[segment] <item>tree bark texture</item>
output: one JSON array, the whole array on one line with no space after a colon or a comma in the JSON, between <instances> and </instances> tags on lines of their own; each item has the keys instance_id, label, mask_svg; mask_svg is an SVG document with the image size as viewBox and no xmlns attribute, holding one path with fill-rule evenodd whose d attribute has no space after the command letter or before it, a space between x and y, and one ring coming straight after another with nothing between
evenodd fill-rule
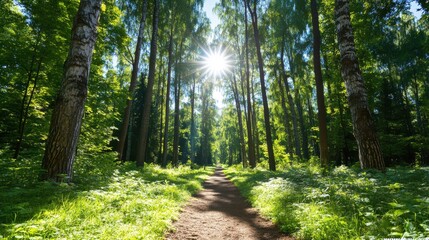
<instances>
[{"instance_id":1,"label":"tree bark texture","mask_svg":"<svg viewBox=\"0 0 429 240\"><path fill-rule=\"evenodd\" d=\"M318 109L319 133L319 142L320 156L321 166L325 168L328 167L329 162L328 161L329 154L328 151L328 140L326 114L326 110L324 97L324 93L323 80L321 66L321 58L320 53L321 39L319 25L317 0L311 0L311 10L313 30L313 61L316 86L317 101Z\"/></svg>"},{"instance_id":2,"label":"tree bark texture","mask_svg":"<svg viewBox=\"0 0 429 240\"><path fill-rule=\"evenodd\" d=\"M376 134L375 129L368 105L367 99L367 95L363 80L359 66L355 48L354 39L350 17L349 4L348 0L336 0L335 12L336 14L336 27L340 52L341 62L341 74L346 86L348 101L351 113L353 128L353 132L357 142L359 153L359 158L362 169L374 168L383 171L385 170L385 164L382 155L378 138Z\"/></svg>"},{"instance_id":3,"label":"tree bark texture","mask_svg":"<svg viewBox=\"0 0 429 240\"><path fill-rule=\"evenodd\" d=\"M140 22L139 32L134 57L132 72L129 89L129 95L127 101L125 110L122 124L119 137L118 150L118 160L123 160L124 148L128 131L133 100L138 77L139 65L144 32L146 18L147 12L147 0L143 0L142 15Z\"/></svg>"},{"instance_id":4,"label":"tree bark texture","mask_svg":"<svg viewBox=\"0 0 429 240\"><path fill-rule=\"evenodd\" d=\"M64 66L64 73L61 87L58 94L52 116L49 134L41 167L45 170L41 178L45 180L64 181L72 181L72 168L75 157L78 139L80 132L87 92L88 80L93 51L97 35L97 26L100 13L101 4L101 0L81 0L78 11L75 18L72 31L72 39L70 48L67 59Z\"/></svg>"},{"instance_id":5,"label":"tree bark texture","mask_svg":"<svg viewBox=\"0 0 429 240\"><path fill-rule=\"evenodd\" d=\"M139 133L139 141L136 159L136 165L139 167L143 167L145 161L148 142L148 135L150 115L153 92L154 79L155 80L157 48L158 32L159 0L154 0L153 20L152 35L150 51L149 68L148 82L145 95L142 118Z\"/></svg>"},{"instance_id":6,"label":"tree bark texture","mask_svg":"<svg viewBox=\"0 0 429 240\"><path fill-rule=\"evenodd\" d=\"M263 103L264 115L265 129L268 154L269 169L272 171L276 170L274 154L270 120L269 116L270 116L266 91L265 80L265 75L263 67L263 60L261 51L260 47L259 34L257 19L256 0L253 3L253 10L248 2L248 8L251 15L252 22L255 42L258 60L259 73L260 77L261 88L262 98Z\"/></svg>"}]
</instances>

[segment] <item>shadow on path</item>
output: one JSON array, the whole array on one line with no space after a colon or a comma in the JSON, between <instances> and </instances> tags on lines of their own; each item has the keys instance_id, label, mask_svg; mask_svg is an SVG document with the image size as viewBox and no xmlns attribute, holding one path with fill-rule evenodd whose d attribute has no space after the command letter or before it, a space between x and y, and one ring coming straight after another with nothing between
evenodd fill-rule
<instances>
[{"instance_id":1,"label":"shadow on path","mask_svg":"<svg viewBox=\"0 0 429 240\"><path fill-rule=\"evenodd\" d=\"M219 239L247 239L264 239L268 240L277 239L294 239L280 233L273 223L260 217L255 209L251 208L250 204L241 196L238 190L224 175L221 168L217 168L214 174L203 184L204 189L197 194L185 208L179 217L178 221L173 224L176 231L167 235L166 239L199 239L208 239L212 240Z\"/></svg>"}]
</instances>

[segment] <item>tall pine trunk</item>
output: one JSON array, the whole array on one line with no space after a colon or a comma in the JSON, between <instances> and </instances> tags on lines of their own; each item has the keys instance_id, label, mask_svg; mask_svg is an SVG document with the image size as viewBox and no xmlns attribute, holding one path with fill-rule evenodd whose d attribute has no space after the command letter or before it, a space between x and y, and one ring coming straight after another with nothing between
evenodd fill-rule
<instances>
[{"instance_id":1,"label":"tall pine trunk","mask_svg":"<svg viewBox=\"0 0 429 240\"><path fill-rule=\"evenodd\" d=\"M88 81L93 51L97 35L97 27L101 6L101 0L81 0L79 6L73 25L71 45L69 51L67 59L64 65L64 73L61 87L58 94L52 116L49 134L42 164L44 171L41 177L45 180L64 181L68 182L72 180L72 168L75 157L78 139L80 132L84 110L84 106L87 96Z\"/></svg>"},{"instance_id":2,"label":"tall pine trunk","mask_svg":"<svg viewBox=\"0 0 429 240\"><path fill-rule=\"evenodd\" d=\"M154 138L153 140L154 146L158 149L157 151L153 150L154 156L156 156L156 163L161 165L162 163L162 157L161 159L163 141L162 141L163 119L164 94L164 80L165 78L164 63L160 57L160 61L158 69L158 74L156 102L155 107L156 111L155 122L158 124L154 124L154 128L152 132L155 137L156 133L158 135L158 139Z\"/></svg>"},{"instance_id":3,"label":"tall pine trunk","mask_svg":"<svg viewBox=\"0 0 429 240\"><path fill-rule=\"evenodd\" d=\"M259 71L261 87L262 98L264 111L264 118L266 138L268 152L268 156L269 168L272 171L276 171L276 166L274 156L272 136L271 131L270 116L266 91L265 80L265 74L263 66L263 60L261 51L260 47L259 34L257 14L256 7L256 0L253 3L253 10L251 7L249 2L247 6L251 15L252 23L253 27L254 37L257 54Z\"/></svg>"},{"instance_id":4,"label":"tall pine trunk","mask_svg":"<svg viewBox=\"0 0 429 240\"><path fill-rule=\"evenodd\" d=\"M170 101L170 96L171 74L171 70L173 58L172 56L173 46L173 25L171 25L170 32L169 42L168 53L167 77L167 86L166 101L164 131L163 151L162 166L166 167L167 163L168 149L168 131L169 121L170 109L169 105Z\"/></svg>"},{"instance_id":5,"label":"tall pine trunk","mask_svg":"<svg viewBox=\"0 0 429 240\"><path fill-rule=\"evenodd\" d=\"M362 169L374 168L382 171L386 170L382 155L378 138L376 134L375 129L367 100L367 95L359 65L355 49L354 38L351 24L348 0L336 0L335 12L336 14L336 24L341 61L341 74L346 86L348 101L351 113L353 128L353 132L357 142L359 153L359 158Z\"/></svg>"},{"instance_id":6,"label":"tall pine trunk","mask_svg":"<svg viewBox=\"0 0 429 240\"><path fill-rule=\"evenodd\" d=\"M132 72L129 89L129 95L127 101L125 110L122 124L119 137L118 150L117 148L118 156L118 160L126 160L123 157L125 144L128 131L133 100L137 82L139 67L140 58L144 32L146 18L147 12L147 0L143 0L142 15L140 22L139 32L134 57Z\"/></svg>"},{"instance_id":7,"label":"tall pine trunk","mask_svg":"<svg viewBox=\"0 0 429 240\"><path fill-rule=\"evenodd\" d=\"M328 149L327 122L326 119L326 110L324 96L323 77L322 79L321 60L320 51L321 39L319 25L318 12L318 8L316 0L311 0L311 10L313 30L313 61L316 86L317 101L318 111L319 133L319 145L321 166L325 168L329 166L328 157L329 156Z\"/></svg>"},{"instance_id":8,"label":"tall pine trunk","mask_svg":"<svg viewBox=\"0 0 429 240\"><path fill-rule=\"evenodd\" d=\"M252 125L252 113L251 94L250 96L251 89L249 65L249 42L248 25L247 8L245 5L245 52L246 64L245 68L246 68L245 72L246 83L247 105L247 116L246 120L247 124L248 148L248 152L249 164L251 168L256 168L255 150L253 136Z\"/></svg>"},{"instance_id":9,"label":"tall pine trunk","mask_svg":"<svg viewBox=\"0 0 429 240\"><path fill-rule=\"evenodd\" d=\"M179 64L176 64L175 79L174 85L175 103L174 122L174 126L173 133L174 131L173 140L173 157L172 164L175 166L179 165L178 164L179 150L179 146L180 114L180 98L181 86L180 82L181 80L181 76L179 72L178 74L178 65L180 65L182 60L183 59L179 58ZM182 39L179 50L179 54L182 54L183 43Z\"/></svg>"},{"instance_id":10,"label":"tall pine trunk","mask_svg":"<svg viewBox=\"0 0 429 240\"><path fill-rule=\"evenodd\" d=\"M154 0L153 20L152 35L150 51L149 67L149 71L147 87L145 93L144 103L143 110L142 118L139 133L139 141L136 159L136 165L139 167L143 167L146 159L146 153L148 142L148 135L149 125L151 106L153 94L153 87L155 78L156 66L157 47L158 31L159 9L159 0Z\"/></svg>"}]
</instances>

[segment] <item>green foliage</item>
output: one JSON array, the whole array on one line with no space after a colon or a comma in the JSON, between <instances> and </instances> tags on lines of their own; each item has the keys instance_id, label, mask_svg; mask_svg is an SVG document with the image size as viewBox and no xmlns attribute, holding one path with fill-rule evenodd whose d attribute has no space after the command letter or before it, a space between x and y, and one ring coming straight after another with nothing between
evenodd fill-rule
<instances>
[{"instance_id":1,"label":"green foliage","mask_svg":"<svg viewBox=\"0 0 429 240\"><path fill-rule=\"evenodd\" d=\"M33 185L37 182L37 177L39 176L41 169L41 162L34 160L42 158L42 152L38 150L33 149L32 151L28 151L24 152L19 160L14 159L10 158L11 154L10 151L0 150L0 186L10 186L25 187Z\"/></svg>"},{"instance_id":2,"label":"green foliage","mask_svg":"<svg viewBox=\"0 0 429 240\"><path fill-rule=\"evenodd\" d=\"M79 3L77 0L48 1L35 1L31 0L13 1L7 0L0 8L1 15L9 17L1 19L0 24L2 31L0 35L0 45L4 46L0 51L0 93L5 96L0 102L0 114L5 117L0 120L0 148L12 148L16 147L22 120L23 137L21 157L27 162L26 155L36 152L40 154L48 134L50 119L50 115L57 90L61 81L63 70L63 65L69 45L71 28ZM82 131L86 134L80 137L79 149L97 152L108 149L116 122L120 118L118 109L122 109L123 101L117 101L124 98L124 90L122 81L119 71L112 69L112 56L116 51L124 49L124 43L130 40L125 36L125 30L121 18L121 13L112 0L104 1L103 10L98 29L99 33L95 51L92 62L88 98ZM23 111L28 107L28 112Z\"/></svg>"},{"instance_id":3,"label":"green foliage","mask_svg":"<svg viewBox=\"0 0 429 240\"><path fill-rule=\"evenodd\" d=\"M228 168L225 172L240 190L261 213L274 221L284 231L301 239L366 239L395 237L422 238L429 236L429 201L427 194L429 187L429 168L389 168L385 174L371 171L366 172L341 166L334 169L330 172L323 174L321 168L304 165L287 168L284 172L269 172L261 169L253 170L244 170L237 166Z\"/></svg>"},{"instance_id":4,"label":"green foliage","mask_svg":"<svg viewBox=\"0 0 429 240\"><path fill-rule=\"evenodd\" d=\"M133 164L127 164L117 167L113 162L116 156L112 153L106 153L83 159L78 159L76 165L75 184L57 184L49 182L34 183L30 186L19 186L10 182L6 185L2 184L0 196L0 238L11 239L21 238L30 239L141 239L163 239L163 235L171 228L171 222L178 216L180 207L189 199L191 195L201 188L201 183L214 170L192 169L186 166L172 169L162 169L157 166L149 165L143 170L136 169ZM6 176L2 175L1 180L5 182L3 178L14 179L11 175ZM5 166L1 166L3 172Z\"/></svg>"}]
</instances>

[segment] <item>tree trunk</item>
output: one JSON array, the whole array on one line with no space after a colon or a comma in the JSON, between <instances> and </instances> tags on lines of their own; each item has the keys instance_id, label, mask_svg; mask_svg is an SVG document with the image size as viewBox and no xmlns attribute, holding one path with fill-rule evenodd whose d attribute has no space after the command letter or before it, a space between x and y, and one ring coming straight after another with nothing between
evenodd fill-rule
<instances>
[{"instance_id":1,"label":"tree trunk","mask_svg":"<svg viewBox=\"0 0 429 240\"><path fill-rule=\"evenodd\" d=\"M302 138L302 146L303 158L306 160L310 159L309 158L308 139L307 131L303 113L303 104L301 101L300 95L301 95L298 88L295 88L295 94L296 104L298 115L300 127L300 130ZM296 84L294 80L293 83L296 87Z\"/></svg>"},{"instance_id":2,"label":"tree trunk","mask_svg":"<svg viewBox=\"0 0 429 240\"><path fill-rule=\"evenodd\" d=\"M153 20L152 35L150 51L149 68L148 82L145 95L142 118L139 133L140 133L136 159L136 165L139 167L143 167L145 162L148 139L148 135L150 115L151 105L152 101L153 89L154 82L156 69L157 43L158 36L159 4L159 0L154 0Z\"/></svg>"},{"instance_id":3,"label":"tree trunk","mask_svg":"<svg viewBox=\"0 0 429 240\"><path fill-rule=\"evenodd\" d=\"M193 76L193 82L191 92L191 120L190 139L190 146L191 144L190 156L191 162L194 163L195 161L195 140L196 134L195 121L194 113L195 103L195 87L196 83L195 76Z\"/></svg>"},{"instance_id":4,"label":"tree trunk","mask_svg":"<svg viewBox=\"0 0 429 240\"><path fill-rule=\"evenodd\" d=\"M153 150L154 154L156 151L156 163L160 165L162 164L162 156L161 158L163 141L162 138L162 131L164 126L163 123L163 116L164 94L164 77L165 79L164 63L160 57L160 63L158 69L157 95L155 108L156 110L156 118L155 122L158 123L153 127L158 129L158 133L157 131L158 139L154 139L154 142L158 145L154 145L156 146L158 150L157 151ZM155 136L155 134L156 130L154 128L153 132Z\"/></svg>"},{"instance_id":5,"label":"tree trunk","mask_svg":"<svg viewBox=\"0 0 429 240\"><path fill-rule=\"evenodd\" d=\"M118 156L118 160L125 161L125 158L123 158L126 139L128 131L133 100L138 76L139 66L141 51L143 40L145 24L147 12L147 0L143 0L142 15L140 22L139 32L136 47L131 78L130 82L129 91L129 95L127 101L125 110L122 124L119 137L118 150L117 148ZM132 144L129 141L128 144Z\"/></svg>"},{"instance_id":6,"label":"tree trunk","mask_svg":"<svg viewBox=\"0 0 429 240\"><path fill-rule=\"evenodd\" d=\"M208 141L209 135L208 117L208 104L209 106L208 99L208 94L207 92L209 87L206 82L206 84L201 85L201 116L201 141L200 139L201 147L200 145L201 151L201 156L203 165L206 166L208 161L208 154L209 154L208 150L209 150L208 146L209 140ZM230 156L232 156L231 151L232 146L231 145L229 146L230 150ZM232 163L232 158L231 161Z\"/></svg>"},{"instance_id":7,"label":"tree trunk","mask_svg":"<svg viewBox=\"0 0 429 240\"><path fill-rule=\"evenodd\" d=\"M328 98L326 98L331 100L331 104L330 105L331 111L334 111L335 103L338 108L339 112L340 124L340 130L343 143L341 151L340 149L334 151L339 152L341 152L342 156L341 155L342 161L348 167L351 163L351 159L349 147L347 141L347 128L346 124L344 120L344 108L342 102L342 98L340 98L341 94L339 93L340 89L341 88L334 85L335 92L332 91L332 85L334 84L327 84L327 88ZM322 55L325 63L325 69L326 75L328 76L328 80L332 78L329 67L328 60L326 55Z\"/></svg>"},{"instance_id":8,"label":"tree trunk","mask_svg":"<svg viewBox=\"0 0 429 240\"><path fill-rule=\"evenodd\" d=\"M362 169L374 168L383 171L385 170L385 164L383 160L379 142L376 134L375 129L368 105L367 99L367 95L360 69L355 49L354 38L350 19L349 4L348 0L336 0L335 13L336 11L336 24L341 61L341 75L345 82L347 92L347 96L352 118L354 136L357 142L359 153L359 158Z\"/></svg>"},{"instance_id":9,"label":"tree trunk","mask_svg":"<svg viewBox=\"0 0 429 240\"><path fill-rule=\"evenodd\" d=\"M240 83L241 95L240 94L241 101L243 105L243 109L244 119L246 122L247 125L247 103L246 96L245 84L243 71L240 71L240 79L241 79ZM242 66L239 67L242 68Z\"/></svg>"},{"instance_id":10,"label":"tree trunk","mask_svg":"<svg viewBox=\"0 0 429 240\"><path fill-rule=\"evenodd\" d=\"M179 162L179 141L180 135L179 137L180 131L180 101L181 87L180 80L181 82L180 75L176 78L177 84L178 84L175 99L175 107L174 122L174 126L173 147L173 161L172 161L174 166L177 166Z\"/></svg>"},{"instance_id":11,"label":"tree trunk","mask_svg":"<svg viewBox=\"0 0 429 240\"><path fill-rule=\"evenodd\" d=\"M344 143L343 149L341 150L342 152L342 157L344 161L347 166L351 165L351 157L349 148L347 140L347 136L346 125L347 125L344 118L344 108L341 100L339 96L341 95L337 93L337 101L339 112L340 121L341 131Z\"/></svg>"},{"instance_id":12,"label":"tree trunk","mask_svg":"<svg viewBox=\"0 0 429 240\"><path fill-rule=\"evenodd\" d=\"M162 76L160 79L159 79L161 86L162 84L160 92L158 94L159 100L160 98L161 105L159 109L160 114L159 133L158 151L157 158L157 163L160 165L162 165L163 157L163 151L162 153L163 147L163 138L164 118L163 114L164 106L164 97L163 99L164 93L165 83L163 80L166 76L165 69L164 67L159 67L163 69ZM160 75L162 74L160 73L159 73Z\"/></svg>"},{"instance_id":13,"label":"tree trunk","mask_svg":"<svg viewBox=\"0 0 429 240\"><path fill-rule=\"evenodd\" d=\"M37 70L36 71L36 75L33 82L33 87L30 94L28 101L26 101L28 91L30 83L32 76L32 68L30 68L30 72L28 76L28 80L25 91L24 96L22 100L22 106L20 114L18 132L19 135L15 146L15 150L13 158L18 159L24 135L25 127L28 119L28 115L29 109L37 87L37 83L41 69L42 59L40 58L38 62Z\"/></svg>"},{"instance_id":14,"label":"tree trunk","mask_svg":"<svg viewBox=\"0 0 429 240\"><path fill-rule=\"evenodd\" d=\"M302 158L301 149L299 138L298 129L298 123L297 119L295 106L291 93L288 81L288 77L289 77L286 73L285 67L284 64L284 46L282 46L280 58L281 68L284 83L285 87L286 93L285 93L287 97L289 106L291 111L292 122L294 139L295 147L295 154L300 158Z\"/></svg>"},{"instance_id":15,"label":"tree trunk","mask_svg":"<svg viewBox=\"0 0 429 240\"><path fill-rule=\"evenodd\" d=\"M260 147L259 149L260 144L259 137L259 133L257 124L258 112L256 106L256 102L254 86L252 83L251 87L252 103L252 123L251 121L254 139L254 146L253 146L255 149L255 157L256 163L260 158Z\"/></svg>"},{"instance_id":16,"label":"tree trunk","mask_svg":"<svg viewBox=\"0 0 429 240\"><path fill-rule=\"evenodd\" d=\"M318 12L318 8L316 0L311 0L311 8L313 31L313 60L316 88L318 111L319 133L319 142L320 156L321 166L324 168L328 167L328 159L329 155L328 150L327 123L326 118L326 110L324 96L323 77L322 79L321 60L320 51L321 39L319 25Z\"/></svg>"},{"instance_id":17,"label":"tree trunk","mask_svg":"<svg viewBox=\"0 0 429 240\"><path fill-rule=\"evenodd\" d=\"M173 150L173 158L172 163L175 167L176 166L178 165L179 145L179 141L180 119L180 94L181 86L180 82L181 80L181 76L178 70L176 65L174 88L175 98L175 106L174 119L174 123ZM179 50L179 54L182 54L183 41L182 39ZM181 57L179 60L179 64L182 62Z\"/></svg>"},{"instance_id":18,"label":"tree trunk","mask_svg":"<svg viewBox=\"0 0 429 240\"><path fill-rule=\"evenodd\" d=\"M245 144L243 130L242 114L240 101L236 77L237 76L233 75L233 82L232 86L237 113L238 122L239 126L240 143L240 147L241 153L240 151L241 159L242 163L244 168L247 167L247 164L245 156Z\"/></svg>"},{"instance_id":19,"label":"tree trunk","mask_svg":"<svg viewBox=\"0 0 429 240\"><path fill-rule=\"evenodd\" d=\"M297 83L296 82L295 75L296 77L294 60L292 56L293 54L293 50L291 47L287 55L290 68L291 77L294 88L294 98L296 107L300 133L302 138L302 142L301 146L302 150L302 156L299 157L307 160L309 157L308 143L308 139L306 127L303 114L303 109L301 99L300 97L301 95L299 91L299 87ZM298 140L299 142L299 138L298 136Z\"/></svg>"},{"instance_id":20,"label":"tree trunk","mask_svg":"<svg viewBox=\"0 0 429 240\"><path fill-rule=\"evenodd\" d=\"M247 6L251 16L254 34L254 37L257 54L260 79L261 87L262 98L264 111L264 117L266 138L268 153L269 168L272 172L276 170L276 166L274 156L272 137L271 133L270 116L266 91L265 80L265 75L263 67L263 60L260 47L259 32L257 20L256 1L253 1L253 11L251 7L249 2Z\"/></svg>"},{"instance_id":21,"label":"tree trunk","mask_svg":"<svg viewBox=\"0 0 429 240\"><path fill-rule=\"evenodd\" d=\"M314 125L315 127L314 115L314 111L313 109L311 96L308 96L306 102L307 102L307 106L309 119L309 122L311 129ZM312 155L316 155L314 156L320 155L319 145L315 139L311 138L310 143L313 148L313 149Z\"/></svg>"},{"instance_id":22,"label":"tree trunk","mask_svg":"<svg viewBox=\"0 0 429 240\"><path fill-rule=\"evenodd\" d=\"M284 94L284 90L281 79L279 76L276 76L279 89L281 97L281 105L283 112L284 116L284 120L282 121L287 135L286 152L291 155L293 152L291 133L290 122L290 118L287 107L286 106L286 99Z\"/></svg>"},{"instance_id":23,"label":"tree trunk","mask_svg":"<svg viewBox=\"0 0 429 240\"><path fill-rule=\"evenodd\" d=\"M93 51L97 35L97 27L101 6L101 0L81 0L79 6L73 25L71 44L67 59L64 65L64 74L61 87L58 95L56 101L52 116L49 134L41 167L45 170L41 177L45 180L64 181L68 182L72 180L72 168L75 157L78 139L80 131L84 110L84 106L87 96L87 90L88 80Z\"/></svg>"},{"instance_id":24,"label":"tree trunk","mask_svg":"<svg viewBox=\"0 0 429 240\"><path fill-rule=\"evenodd\" d=\"M169 44L168 53L167 77L167 85L166 102L164 130L163 154L162 167L166 167L167 163L168 149L168 131L169 121L170 109L169 104L170 100L170 96L171 74L171 69L173 58L172 60L173 42L173 25L171 25L170 32Z\"/></svg>"},{"instance_id":25,"label":"tree trunk","mask_svg":"<svg viewBox=\"0 0 429 240\"><path fill-rule=\"evenodd\" d=\"M245 55L246 61L246 73L245 75L246 79L247 101L247 124L248 146L248 152L249 164L251 168L256 168L255 150L253 138L252 123L252 108L250 92L251 91L250 86L250 81L249 60L249 48L248 37L249 39L248 28L247 8L245 5L245 47L246 57Z\"/></svg>"}]
</instances>

